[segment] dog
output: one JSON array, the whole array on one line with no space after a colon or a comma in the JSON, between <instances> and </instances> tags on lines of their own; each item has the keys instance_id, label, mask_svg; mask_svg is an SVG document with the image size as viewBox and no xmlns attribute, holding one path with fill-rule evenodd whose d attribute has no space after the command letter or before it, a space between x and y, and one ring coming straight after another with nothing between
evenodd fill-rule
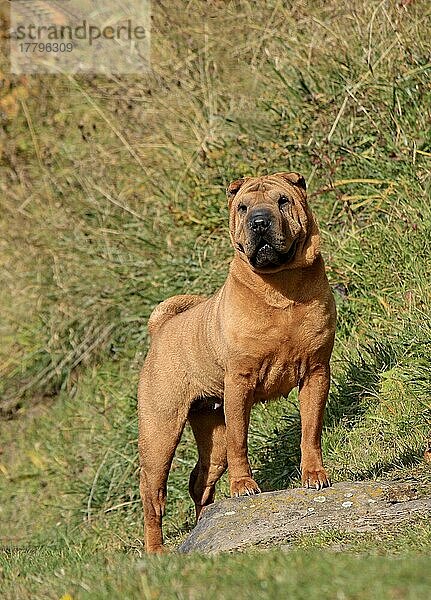
<instances>
[{"instance_id":1,"label":"dog","mask_svg":"<svg viewBox=\"0 0 431 600\"><path fill-rule=\"evenodd\" d=\"M198 518L203 508L213 502L216 483L228 467L231 496L258 494L260 490L253 478L248 458L247 439L251 408L256 403L287 395L298 386L301 422L301 469L303 486L321 489L331 484L322 462L321 442L322 420L330 384L330 358L334 341L336 317L335 305L320 252L320 238L317 223L308 205L305 180L299 173L277 173L269 176L241 178L231 183L228 188L230 236L235 252L225 284L212 296L182 295L171 297L156 307L148 322L151 344L141 373L138 390L138 404L140 471L140 490L144 511L145 547L148 552L163 552L162 520L166 498L166 484L173 457L187 420L191 426L198 448L198 461L190 476L189 489Z\"/></svg>"}]
</instances>

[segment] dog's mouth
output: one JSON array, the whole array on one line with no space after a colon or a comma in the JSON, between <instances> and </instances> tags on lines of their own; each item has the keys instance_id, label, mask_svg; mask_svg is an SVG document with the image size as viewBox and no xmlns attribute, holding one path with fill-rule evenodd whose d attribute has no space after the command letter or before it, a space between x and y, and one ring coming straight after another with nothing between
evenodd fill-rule
<instances>
[{"instance_id":1,"label":"dog's mouth","mask_svg":"<svg viewBox=\"0 0 431 600\"><path fill-rule=\"evenodd\" d=\"M297 241L293 241L288 251L284 252L279 251L263 238L258 244L253 254L249 258L249 262L254 268L261 269L268 267L280 266L289 262L294 257L296 249Z\"/></svg>"}]
</instances>

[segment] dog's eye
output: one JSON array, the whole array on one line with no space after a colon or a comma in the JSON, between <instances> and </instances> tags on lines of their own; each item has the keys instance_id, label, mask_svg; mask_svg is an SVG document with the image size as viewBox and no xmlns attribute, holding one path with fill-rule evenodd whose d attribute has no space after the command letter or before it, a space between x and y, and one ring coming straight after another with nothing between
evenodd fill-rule
<instances>
[{"instance_id":1,"label":"dog's eye","mask_svg":"<svg viewBox=\"0 0 431 600\"><path fill-rule=\"evenodd\" d=\"M239 204L237 209L239 213L245 214L247 211L247 206L244 204Z\"/></svg>"},{"instance_id":2,"label":"dog's eye","mask_svg":"<svg viewBox=\"0 0 431 600\"><path fill-rule=\"evenodd\" d=\"M290 204L290 200L287 196L283 195L282 194L279 198L278 203L279 207L282 208L287 205Z\"/></svg>"}]
</instances>

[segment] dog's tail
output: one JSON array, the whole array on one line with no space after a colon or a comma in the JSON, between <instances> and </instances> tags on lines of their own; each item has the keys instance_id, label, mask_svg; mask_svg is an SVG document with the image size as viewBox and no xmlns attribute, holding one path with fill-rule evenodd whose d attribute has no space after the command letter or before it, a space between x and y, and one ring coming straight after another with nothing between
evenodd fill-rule
<instances>
[{"instance_id":1,"label":"dog's tail","mask_svg":"<svg viewBox=\"0 0 431 600\"><path fill-rule=\"evenodd\" d=\"M177 295L166 300L159 304L153 311L150 316L148 323L148 330L151 336L168 320L174 316L185 311L207 299L205 296L199 295Z\"/></svg>"}]
</instances>

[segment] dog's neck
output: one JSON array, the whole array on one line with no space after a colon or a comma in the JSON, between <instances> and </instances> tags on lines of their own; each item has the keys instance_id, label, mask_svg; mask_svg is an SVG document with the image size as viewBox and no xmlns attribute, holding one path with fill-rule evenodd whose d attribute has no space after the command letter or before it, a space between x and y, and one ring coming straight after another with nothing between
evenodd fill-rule
<instances>
[{"instance_id":1,"label":"dog's neck","mask_svg":"<svg viewBox=\"0 0 431 600\"><path fill-rule=\"evenodd\" d=\"M262 296L267 304L280 308L286 308L294 304L309 302L318 295L319 291L326 282L326 277L323 260L319 252L311 264L291 269L284 269L275 273L264 273L255 271L236 254L232 262L229 276L234 278L243 286L247 287L251 294Z\"/></svg>"}]
</instances>

